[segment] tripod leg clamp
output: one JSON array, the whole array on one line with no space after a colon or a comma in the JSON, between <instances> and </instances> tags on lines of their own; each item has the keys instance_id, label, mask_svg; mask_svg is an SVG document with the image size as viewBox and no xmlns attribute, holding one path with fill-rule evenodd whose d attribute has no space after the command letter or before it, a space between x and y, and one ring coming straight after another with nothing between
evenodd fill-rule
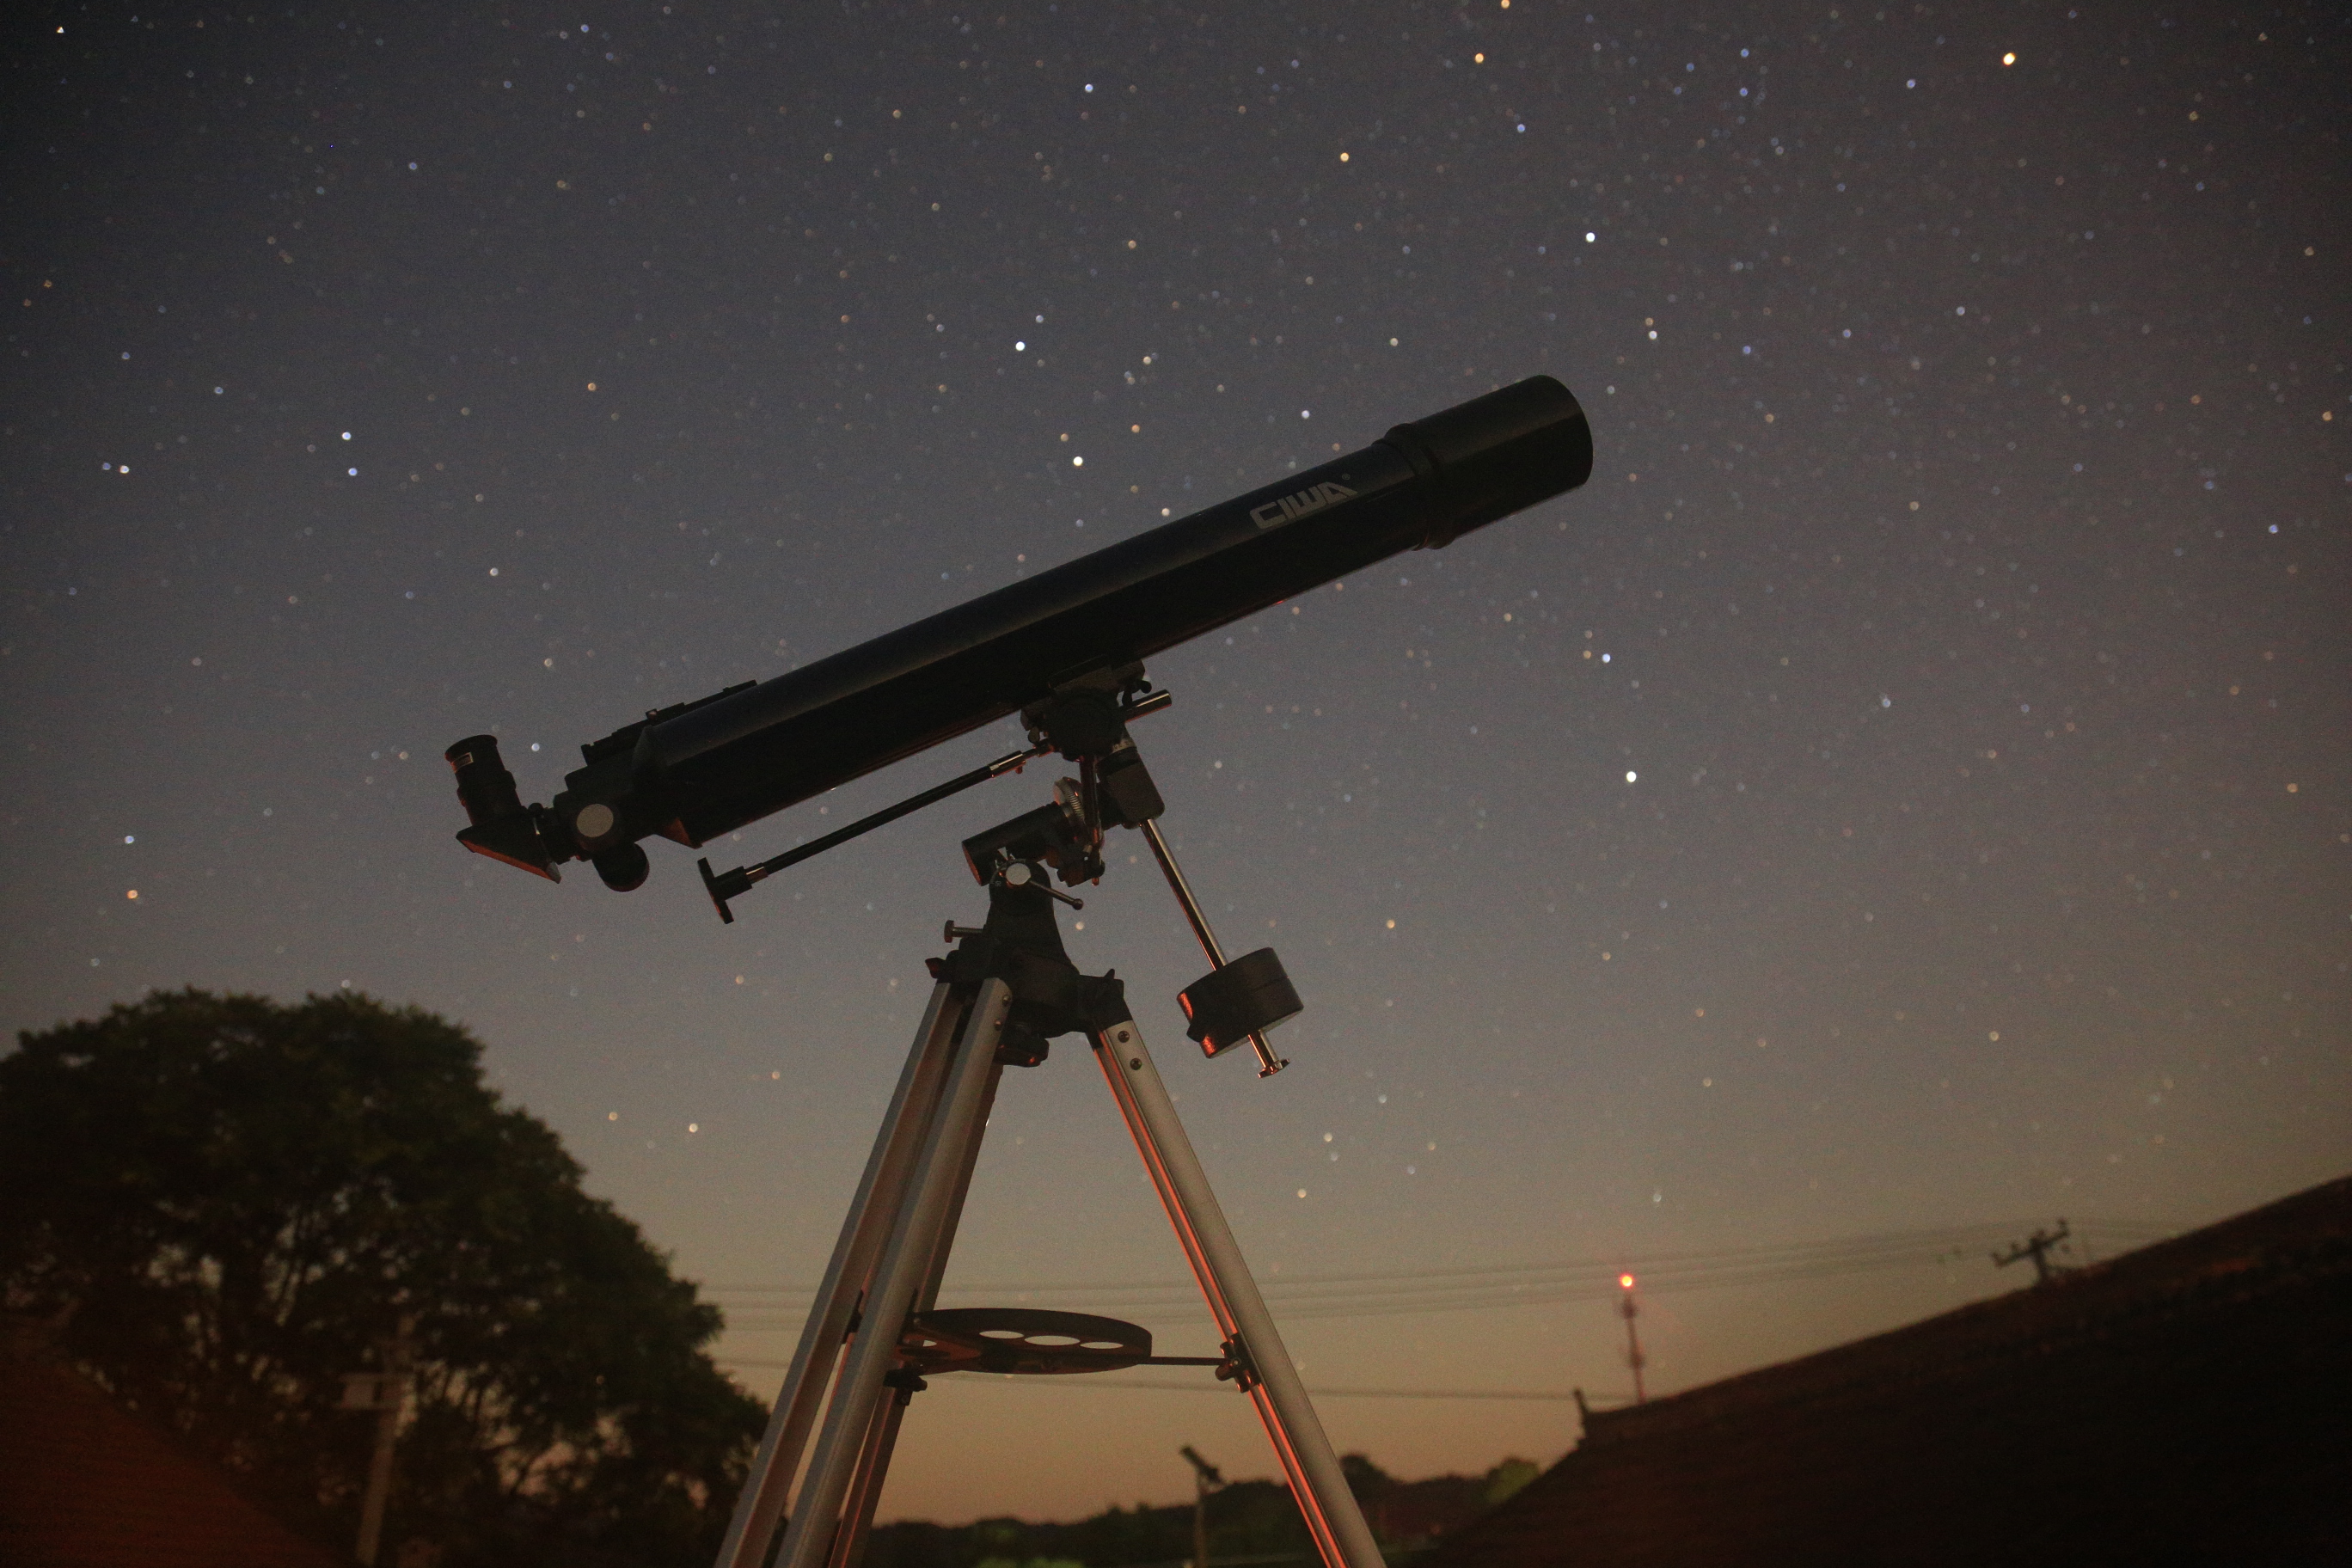
<instances>
[{"instance_id":1,"label":"tripod leg clamp","mask_svg":"<svg viewBox=\"0 0 2352 1568\"><path fill-rule=\"evenodd\" d=\"M1248 1392L1263 1381L1255 1367L1245 1342L1238 1332L1220 1347L1226 1360L1214 1370L1217 1380L1233 1382L1242 1392Z\"/></svg>"}]
</instances>

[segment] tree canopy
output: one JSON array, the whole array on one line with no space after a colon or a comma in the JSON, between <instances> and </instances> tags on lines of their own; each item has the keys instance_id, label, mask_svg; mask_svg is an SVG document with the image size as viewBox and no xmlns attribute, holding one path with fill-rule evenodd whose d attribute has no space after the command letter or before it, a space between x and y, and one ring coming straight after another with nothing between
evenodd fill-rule
<instances>
[{"instance_id":1,"label":"tree canopy","mask_svg":"<svg viewBox=\"0 0 2352 1568\"><path fill-rule=\"evenodd\" d=\"M764 1416L704 1352L721 1318L621 1214L581 1189L582 1171L552 1131L484 1083L478 1041L442 1017L345 993L293 1005L187 990L115 1007L102 1018L25 1034L0 1064L0 1302L61 1321L60 1348L86 1373L231 1469L254 1499L339 1551L349 1547L373 1440L373 1418L338 1409L344 1374L377 1364L378 1344L413 1314L419 1368L385 1542L421 1538L443 1547L445 1567L546 1559L583 1565L709 1561Z\"/></svg>"}]
</instances>

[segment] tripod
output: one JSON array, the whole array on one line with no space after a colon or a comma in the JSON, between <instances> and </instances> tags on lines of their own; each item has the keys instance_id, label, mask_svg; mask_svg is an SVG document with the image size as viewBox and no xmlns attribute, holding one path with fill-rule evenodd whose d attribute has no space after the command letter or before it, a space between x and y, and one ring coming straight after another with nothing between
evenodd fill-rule
<instances>
[{"instance_id":1,"label":"tripod","mask_svg":"<svg viewBox=\"0 0 2352 1568\"><path fill-rule=\"evenodd\" d=\"M792 1502L775 1568L857 1568L906 1409L928 1374L961 1370L1065 1374L1152 1363L1209 1365L1251 1397L1326 1568L1381 1568L1382 1559L1127 1005L1120 980L1080 975L1063 947L1053 902L1076 902L1046 883L1047 865L1073 881L1099 873L1102 822L1139 827L1217 969L1183 994L1192 1037L1213 1054L1249 1039L1270 1073L1282 1065L1265 1046L1264 1032L1299 1006L1270 949L1227 964L1155 824L1160 804L1120 722L1138 710L1129 705L1077 754L1083 776L1058 788L1056 801L964 842L965 857L990 890L984 926L946 928L955 951L929 963L935 984L717 1560L718 1568L760 1568ZM1024 1309L939 1310L935 1302L1003 1068L1042 1062L1051 1037L1085 1034L1221 1332L1223 1354L1213 1358L1156 1357L1144 1330L1104 1317ZM1041 732L1071 734L1066 714L1046 713Z\"/></svg>"}]
</instances>

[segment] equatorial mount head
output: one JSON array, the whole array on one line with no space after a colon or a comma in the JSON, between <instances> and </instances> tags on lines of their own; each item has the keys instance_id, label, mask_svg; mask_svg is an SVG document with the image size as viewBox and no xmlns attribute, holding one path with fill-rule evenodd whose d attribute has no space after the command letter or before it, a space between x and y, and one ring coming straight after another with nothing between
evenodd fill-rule
<instances>
[{"instance_id":1,"label":"equatorial mount head","mask_svg":"<svg viewBox=\"0 0 2352 1568\"><path fill-rule=\"evenodd\" d=\"M1079 777L1056 781L1054 802L963 841L963 852L975 879L985 885L1016 861L1036 861L1051 867L1064 885L1098 881L1105 870L1101 851L1106 828L1136 827L1160 816L1166 807L1126 726L1129 721L1165 708L1171 700L1167 692L1153 692L1139 662L1076 677L1021 714L1034 752L1053 752L1079 765Z\"/></svg>"},{"instance_id":2,"label":"equatorial mount head","mask_svg":"<svg viewBox=\"0 0 2352 1568\"><path fill-rule=\"evenodd\" d=\"M1031 865L1051 868L1066 886L1098 880L1104 870L1097 835L1086 820L1081 781L1065 778L1055 783L1053 801L963 840L961 847L968 867L976 881L985 886L1013 873L1026 875Z\"/></svg>"},{"instance_id":3,"label":"equatorial mount head","mask_svg":"<svg viewBox=\"0 0 2352 1568\"><path fill-rule=\"evenodd\" d=\"M1116 825L1139 827L1213 965L1212 972L1179 994L1191 1038L1212 1058L1247 1042L1258 1055L1262 1076L1270 1076L1287 1065L1268 1045L1266 1034L1303 1011L1303 1004L1273 950L1258 949L1228 962L1154 820ZM967 868L992 891L992 924L1009 896L1024 893L1031 910L1051 921L1051 908L1040 893L1080 910L1084 903L1049 885L1047 867L1066 884L1098 880L1103 873L1103 819L1088 811L1111 796L1108 789L1087 790L1079 781L1065 779L1056 783L1054 801L963 841ZM1117 732L1116 753L1129 759L1123 776L1150 794L1157 817L1158 795L1123 728ZM978 934L950 924L949 939ZM1094 759L1081 755L1082 767Z\"/></svg>"}]
</instances>

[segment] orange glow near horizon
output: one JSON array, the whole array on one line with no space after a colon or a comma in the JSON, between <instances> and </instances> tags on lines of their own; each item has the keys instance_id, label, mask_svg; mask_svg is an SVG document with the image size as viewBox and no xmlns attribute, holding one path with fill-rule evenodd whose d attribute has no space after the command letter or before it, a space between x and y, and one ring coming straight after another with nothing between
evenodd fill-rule
<instances>
[{"instance_id":1,"label":"orange glow near horizon","mask_svg":"<svg viewBox=\"0 0 2352 1568\"><path fill-rule=\"evenodd\" d=\"M1622 1288L1630 1290L1634 1287L1635 1281L1634 1278L1630 1272L1620 1275L1619 1282Z\"/></svg>"}]
</instances>

